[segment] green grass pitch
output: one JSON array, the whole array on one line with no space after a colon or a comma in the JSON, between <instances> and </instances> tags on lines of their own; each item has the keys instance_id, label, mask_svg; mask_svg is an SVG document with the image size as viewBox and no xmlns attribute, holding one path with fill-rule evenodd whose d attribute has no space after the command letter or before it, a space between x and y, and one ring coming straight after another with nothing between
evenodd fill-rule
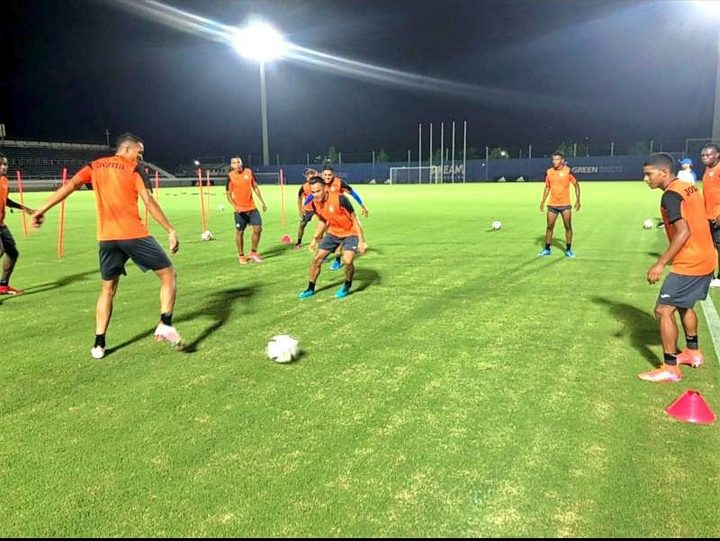
<instances>
[{"instance_id":1,"label":"green grass pitch","mask_svg":"<svg viewBox=\"0 0 720 541\"><path fill-rule=\"evenodd\" d=\"M371 214L364 222L371 251L358 260L353 295L336 301L343 274L323 267L316 296L301 302L296 295L306 286L310 252L297 252L280 243L282 234L296 235L295 186L287 189L288 226L281 227L277 187L262 186L269 204L261 248L266 263L242 267L237 264L232 216L220 187L212 196L210 226L217 240L202 243L197 191L189 188L161 189L159 202L180 233L181 249L174 257L180 291L173 321L191 347L179 354L151 339L159 317L159 280L131 265L121 282L107 339L111 354L99 362L90 357L99 280L93 194L82 190L68 199L64 259L56 258L59 208L25 241L18 212L7 217L22 254L12 284L28 291L25 296L0 299L0 535L13 536L720 536L720 433L717 427L679 423L662 410L686 389L699 389L715 409L720 409L717 359L700 309L700 341L707 363L697 371L685 367L679 384L648 384L636 378L662 355L652 311L659 287L647 285L644 273L667 244L663 230L642 230L642 220L657 217L660 194L640 183L583 183L583 209L574 215L576 260L563 257L564 229L558 222L552 257L538 258L545 226L539 207L541 184L406 186L359 186ZM282 366L267 359L263 351L270 336L286 333L299 338L303 354L297 362ZM48 194L28 193L25 204L36 207ZM163 230L153 225L153 234L166 246ZM491 232L491 221L502 220L503 229Z\"/></svg>"}]
</instances>

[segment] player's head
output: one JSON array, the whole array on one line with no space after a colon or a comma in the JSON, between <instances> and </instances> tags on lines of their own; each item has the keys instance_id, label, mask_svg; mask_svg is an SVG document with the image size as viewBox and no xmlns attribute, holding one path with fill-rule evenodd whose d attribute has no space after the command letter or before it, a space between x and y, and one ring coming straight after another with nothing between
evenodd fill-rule
<instances>
[{"instance_id":1,"label":"player's head","mask_svg":"<svg viewBox=\"0 0 720 541\"><path fill-rule=\"evenodd\" d=\"M326 197L326 182L321 176L315 176L309 179L311 192L315 200L324 201Z\"/></svg>"},{"instance_id":2,"label":"player's head","mask_svg":"<svg viewBox=\"0 0 720 541\"><path fill-rule=\"evenodd\" d=\"M0 175L4 175L7 173L8 167L8 160L6 156L2 153L0 153Z\"/></svg>"},{"instance_id":3,"label":"player's head","mask_svg":"<svg viewBox=\"0 0 720 541\"><path fill-rule=\"evenodd\" d=\"M116 141L116 154L127 158L133 161L142 162L144 150L144 143L139 137L131 133L127 132L119 136Z\"/></svg>"},{"instance_id":4,"label":"player's head","mask_svg":"<svg viewBox=\"0 0 720 541\"><path fill-rule=\"evenodd\" d=\"M325 181L326 183L330 183L333 179L335 176L335 172L333 168L329 166L325 166L323 169L322 173L322 177Z\"/></svg>"},{"instance_id":5,"label":"player's head","mask_svg":"<svg viewBox=\"0 0 720 541\"><path fill-rule=\"evenodd\" d=\"M243 163L241 158L238 156L236 156L231 158L231 163L230 161L231 169L237 171L242 171L243 167Z\"/></svg>"},{"instance_id":6,"label":"player's head","mask_svg":"<svg viewBox=\"0 0 720 541\"><path fill-rule=\"evenodd\" d=\"M670 182L676 178L675 161L672 156L666 153L656 153L649 156L644 165L643 170L643 179L646 184L653 189L660 188L665 188Z\"/></svg>"},{"instance_id":7,"label":"player's head","mask_svg":"<svg viewBox=\"0 0 720 541\"><path fill-rule=\"evenodd\" d=\"M304 171L304 178L308 181L312 178L318 176L318 171L312 168L309 168Z\"/></svg>"},{"instance_id":8,"label":"player's head","mask_svg":"<svg viewBox=\"0 0 720 541\"><path fill-rule=\"evenodd\" d=\"M720 159L720 148L715 144L705 144L702 149L700 154L702 163L707 167L713 167L719 163Z\"/></svg>"},{"instance_id":9,"label":"player's head","mask_svg":"<svg viewBox=\"0 0 720 541\"><path fill-rule=\"evenodd\" d=\"M679 162L683 170L689 170L691 169L693 165L692 160L688 158L685 158L679 161Z\"/></svg>"},{"instance_id":10,"label":"player's head","mask_svg":"<svg viewBox=\"0 0 720 541\"><path fill-rule=\"evenodd\" d=\"M555 169L559 169L565 165L565 155L561 152L557 151L552 154L551 159L552 157L552 165Z\"/></svg>"}]
</instances>

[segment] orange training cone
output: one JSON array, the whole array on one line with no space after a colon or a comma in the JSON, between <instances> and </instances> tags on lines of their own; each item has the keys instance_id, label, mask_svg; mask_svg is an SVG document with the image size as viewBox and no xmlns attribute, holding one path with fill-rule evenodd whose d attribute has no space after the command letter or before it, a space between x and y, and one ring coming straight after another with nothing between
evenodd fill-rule
<instances>
[{"instance_id":1,"label":"orange training cone","mask_svg":"<svg viewBox=\"0 0 720 541\"><path fill-rule=\"evenodd\" d=\"M281 242L285 244L291 244L292 242L292 240L290 236L286 234L282 237Z\"/></svg>"},{"instance_id":2,"label":"orange training cone","mask_svg":"<svg viewBox=\"0 0 720 541\"><path fill-rule=\"evenodd\" d=\"M668 414L677 419L682 421L703 424L710 424L716 421L716 416L699 391L687 390L669 406L665 410Z\"/></svg>"}]
</instances>

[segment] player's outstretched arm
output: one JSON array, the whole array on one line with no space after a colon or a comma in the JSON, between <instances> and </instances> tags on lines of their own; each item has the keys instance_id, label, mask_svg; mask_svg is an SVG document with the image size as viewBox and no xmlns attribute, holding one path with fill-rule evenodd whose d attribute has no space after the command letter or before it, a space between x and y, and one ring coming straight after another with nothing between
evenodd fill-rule
<instances>
[{"instance_id":1,"label":"player's outstretched arm","mask_svg":"<svg viewBox=\"0 0 720 541\"><path fill-rule=\"evenodd\" d=\"M328 226L322 219L319 219L313 238L309 246L309 250L312 252L316 251L318 243L323 237Z\"/></svg>"},{"instance_id":2,"label":"player's outstretched arm","mask_svg":"<svg viewBox=\"0 0 720 541\"><path fill-rule=\"evenodd\" d=\"M575 182L574 186L575 188L575 193L576 197L575 208L576 211L579 211L581 207L580 198L580 187L578 182Z\"/></svg>"},{"instance_id":3,"label":"player's outstretched arm","mask_svg":"<svg viewBox=\"0 0 720 541\"><path fill-rule=\"evenodd\" d=\"M355 214L352 214L352 219L359 233L359 239L358 252L363 255L367 249L367 242L366 244L364 229L360 222Z\"/></svg>"},{"instance_id":4,"label":"player's outstretched arm","mask_svg":"<svg viewBox=\"0 0 720 541\"><path fill-rule=\"evenodd\" d=\"M544 210L545 202L550 192L550 187L546 185L544 191L541 201L540 205L540 209L541 213Z\"/></svg>"},{"instance_id":5,"label":"player's outstretched arm","mask_svg":"<svg viewBox=\"0 0 720 541\"><path fill-rule=\"evenodd\" d=\"M268 208L261 193L258 185L254 183L253 188L253 189L256 194L260 200L262 204L263 210L265 213L268 209Z\"/></svg>"},{"instance_id":6,"label":"player's outstretched arm","mask_svg":"<svg viewBox=\"0 0 720 541\"><path fill-rule=\"evenodd\" d=\"M172 253L176 253L179 249L179 242L176 231L167 218L159 205L152 195L145 189L139 191L141 197L146 207L155 221L159 224L167 231L168 235L169 248Z\"/></svg>"},{"instance_id":7,"label":"player's outstretched arm","mask_svg":"<svg viewBox=\"0 0 720 541\"><path fill-rule=\"evenodd\" d=\"M40 227L44 220L44 216L46 212L65 199L76 190L87 182L83 179L75 176L66 184L54 192L47 201L36 210L34 212L31 217L32 226L36 228Z\"/></svg>"}]
</instances>

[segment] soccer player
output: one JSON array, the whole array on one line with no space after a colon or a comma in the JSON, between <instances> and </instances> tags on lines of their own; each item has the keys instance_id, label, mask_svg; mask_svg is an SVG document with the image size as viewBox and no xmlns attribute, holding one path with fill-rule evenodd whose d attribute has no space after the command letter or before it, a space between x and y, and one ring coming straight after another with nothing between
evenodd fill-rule
<instances>
[{"instance_id":1,"label":"soccer player","mask_svg":"<svg viewBox=\"0 0 720 541\"><path fill-rule=\"evenodd\" d=\"M144 149L143 141L135 135L126 132L117 139L115 155L95 160L75 174L66 185L56 191L32 216L33 226L39 227L48 211L84 185L91 183L96 200L97 212L97 236L99 243L99 257L102 285L96 308L96 322L95 341L91 351L92 358L99 359L105 356L106 334L109 325L115 296L121 275L126 274L124 265L131 258L142 271L153 270L161 281L160 296L160 321L154 333L156 341L166 340L174 348L181 349L183 344L181 336L172 325L173 312L176 296L176 273L167 255L149 232L140 217L137 204L139 196L155 220L167 231L170 251L175 254L179 248L177 233L154 198L149 194L142 176L141 160Z\"/></svg>"},{"instance_id":2,"label":"soccer player","mask_svg":"<svg viewBox=\"0 0 720 541\"><path fill-rule=\"evenodd\" d=\"M0 295L17 295L22 294L22 291L9 285L10 279L18 259L19 255L14 239L9 229L4 222L7 207L17 209L30 214L34 212L33 210L17 203L9 198L9 182L6 176L8 168L8 159L4 154L0 153L0 256L3 260L2 270L2 274L0 278Z\"/></svg>"},{"instance_id":3,"label":"soccer player","mask_svg":"<svg viewBox=\"0 0 720 541\"><path fill-rule=\"evenodd\" d=\"M304 171L305 182L300 188L298 192L297 204L300 221L298 229L297 241L295 245L295 249L300 249L305 228L312 219L314 215L311 203L305 204L304 202L311 194L311 190L309 180L314 177L318 176L318 172L315 169L309 168Z\"/></svg>"},{"instance_id":4,"label":"soccer player","mask_svg":"<svg viewBox=\"0 0 720 541\"><path fill-rule=\"evenodd\" d=\"M331 166L327 165L323 168L322 177L328 186L331 193L337 192L343 194L348 194L352 196L361 207L361 212L364 217L368 217L369 213L358 193L354 191L352 187L339 178L335 176L335 171ZM338 252L334 261L331 266L331 271L339 270L342 266L342 247L339 247ZM306 198L306 203L312 202L312 194Z\"/></svg>"},{"instance_id":5,"label":"soccer player","mask_svg":"<svg viewBox=\"0 0 720 541\"><path fill-rule=\"evenodd\" d=\"M574 185L575 193L575 210L579 211L581 207L580 200L580 185L570 169L566 164L564 154L556 151L552 156L552 167L548 169L546 173L545 188L540 205L540 212L544 210L546 198L550 195L547 210L547 225L545 237L545 245L539 256L551 256L551 245L555 224L558 214L562 214L566 235L566 242L565 257L575 257L572 247L573 234L571 222L572 210L569 186Z\"/></svg>"},{"instance_id":6,"label":"soccer player","mask_svg":"<svg viewBox=\"0 0 720 541\"><path fill-rule=\"evenodd\" d=\"M697 178L695 172L692 170L693 164L692 160L689 158L685 158L679 161L682 168L678 171L677 176L679 180L693 184L696 182Z\"/></svg>"},{"instance_id":7,"label":"soccer player","mask_svg":"<svg viewBox=\"0 0 720 541\"><path fill-rule=\"evenodd\" d=\"M717 144L706 144L701 151L701 160L705 167L702 182L706 214L712 234L715 249L718 254L718 260L717 277L710 282L710 287L720 287L720 150Z\"/></svg>"},{"instance_id":8,"label":"soccer player","mask_svg":"<svg viewBox=\"0 0 720 541\"><path fill-rule=\"evenodd\" d=\"M262 230L262 220L253 198L253 191L257 195L262 204L263 211L266 212L268 208L263 198L252 170L244 167L241 157L232 157L231 166L226 185L226 197L235 210L234 215L236 230L236 243L238 251L238 259L240 264L247 265L248 261L244 254L244 231L249 223L253 229L250 256L250 260L256 263L262 263L263 261L257 252Z\"/></svg>"},{"instance_id":9,"label":"soccer player","mask_svg":"<svg viewBox=\"0 0 720 541\"><path fill-rule=\"evenodd\" d=\"M662 365L654 370L639 374L640 379L652 382L676 382L682 379L679 363L697 367L703 365L703 356L698 347L697 318L694 308L695 302L706 298L716 261L711 233L708 228L702 194L697 187L677 180L674 159L667 153L658 153L650 156L643 167L644 180L651 189L663 189L661 201L661 212L670 244L665 252L648 271L647 279L650 284L658 282L666 265L672 261L671 272L667 275L660 291L654 313L659 321L664 357ZM682 325L685 332L686 348L682 353L677 350L678 329L675 318L676 310L680 314Z\"/></svg>"},{"instance_id":10,"label":"soccer player","mask_svg":"<svg viewBox=\"0 0 720 541\"><path fill-rule=\"evenodd\" d=\"M313 199L312 203L314 211L320 220L310 247L311 252L317 250L310 267L308 288L298 295L302 300L315 294L315 286L325 257L336 250L339 246L343 246L344 250L342 256L345 267L345 283L334 297L339 298L346 297L350 291L354 274L354 260L356 252L361 254L365 253L366 248L363 231L358 221L351 203L348 198L337 191L332 192L321 177L314 177L310 182Z\"/></svg>"}]
</instances>

